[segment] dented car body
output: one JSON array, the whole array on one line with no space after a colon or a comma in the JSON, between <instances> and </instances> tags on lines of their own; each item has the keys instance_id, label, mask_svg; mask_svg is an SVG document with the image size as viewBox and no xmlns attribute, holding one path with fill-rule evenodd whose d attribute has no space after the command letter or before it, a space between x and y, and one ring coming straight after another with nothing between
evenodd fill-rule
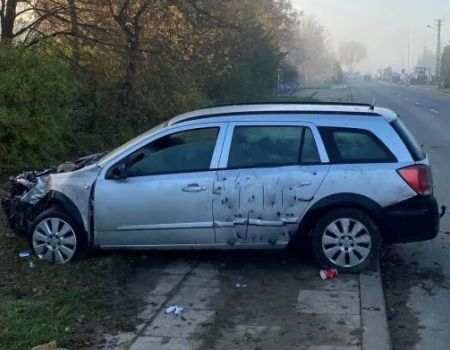
<instances>
[{"instance_id":1,"label":"dented car body","mask_svg":"<svg viewBox=\"0 0 450 350\"><path fill-rule=\"evenodd\" d=\"M406 242L435 238L439 225L438 206L432 194L428 160L394 113L388 110L365 105L323 104L255 104L217 107L190 112L172 119L109 153L87 157L73 164L38 172L23 173L14 179L12 193L1 201L12 226L28 235L37 254L44 259L60 262L70 261L81 241L85 239L87 248L113 249L280 248L309 236L316 240L315 253L321 264L350 270L363 268L377 251L380 239L390 242ZM56 207L69 216L63 216L48 210ZM345 209L349 212L340 216L334 212Z\"/></svg>"}]
</instances>

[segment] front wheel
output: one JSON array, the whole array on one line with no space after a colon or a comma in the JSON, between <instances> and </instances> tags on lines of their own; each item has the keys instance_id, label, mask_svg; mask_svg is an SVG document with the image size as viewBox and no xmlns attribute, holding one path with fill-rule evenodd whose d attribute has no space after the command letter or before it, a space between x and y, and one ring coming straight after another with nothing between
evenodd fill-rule
<instances>
[{"instance_id":1,"label":"front wheel","mask_svg":"<svg viewBox=\"0 0 450 350\"><path fill-rule=\"evenodd\" d=\"M47 261L61 264L80 259L86 255L87 249L87 241L82 229L78 227L72 218L63 211L58 208L51 208L38 215L33 224L30 239L30 244L32 249L38 258Z\"/></svg>"},{"instance_id":2,"label":"front wheel","mask_svg":"<svg viewBox=\"0 0 450 350\"><path fill-rule=\"evenodd\" d=\"M377 259L380 253L381 239L379 231L376 224L368 215L361 211L350 208L334 209L323 216L317 223L312 234L312 248L317 261L321 266L335 268L344 273L359 272L365 269L373 262Z\"/></svg>"}]
</instances>

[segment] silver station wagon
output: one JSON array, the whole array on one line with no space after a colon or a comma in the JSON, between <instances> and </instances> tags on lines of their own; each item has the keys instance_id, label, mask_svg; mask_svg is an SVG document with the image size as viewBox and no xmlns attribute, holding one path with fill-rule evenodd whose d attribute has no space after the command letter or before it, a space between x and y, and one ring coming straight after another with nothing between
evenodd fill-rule
<instances>
[{"instance_id":1,"label":"silver station wagon","mask_svg":"<svg viewBox=\"0 0 450 350\"><path fill-rule=\"evenodd\" d=\"M389 110L361 104L281 104L231 105L202 109L175 117L108 153L94 155L53 168L21 173L14 179L11 193L1 201L12 227L26 234L36 255L42 259L62 264L83 257L91 249L205 249L282 248L308 241L319 264L346 272L361 271L378 257L382 240L389 243L434 239L439 229L439 209L433 194L432 178L427 157L395 113Z\"/></svg>"}]
</instances>

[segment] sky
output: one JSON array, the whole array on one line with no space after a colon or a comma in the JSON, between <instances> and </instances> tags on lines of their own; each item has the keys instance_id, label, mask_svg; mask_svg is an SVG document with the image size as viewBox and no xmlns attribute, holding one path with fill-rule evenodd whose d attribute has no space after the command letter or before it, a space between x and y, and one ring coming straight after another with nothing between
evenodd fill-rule
<instances>
[{"instance_id":1,"label":"sky","mask_svg":"<svg viewBox=\"0 0 450 350\"><path fill-rule=\"evenodd\" d=\"M450 38L450 1L446 0L291 0L297 10L302 10L308 15L314 15L325 28L331 45L336 49L341 42L352 40L362 42L366 44L368 55L367 59L355 68L362 73L375 73L377 69L391 66L398 71L402 68L408 69L408 35L409 37L409 65L412 70L425 46L435 52L437 43L437 31L427 28L427 24L435 26L435 19L440 18L445 20L441 33L443 46Z\"/></svg>"}]
</instances>

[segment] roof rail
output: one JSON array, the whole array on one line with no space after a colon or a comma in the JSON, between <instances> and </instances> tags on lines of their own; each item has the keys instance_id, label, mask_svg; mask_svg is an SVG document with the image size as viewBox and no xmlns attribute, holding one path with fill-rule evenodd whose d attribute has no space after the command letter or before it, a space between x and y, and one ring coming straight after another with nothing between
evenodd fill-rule
<instances>
[{"instance_id":1,"label":"roof rail","mask_svg":"<svg viewBox=\"0 0 450 350\"><path fill-rule=\"evenodd\" d=\"M215 108L218 107L236 106L267 105L271 104L288 105L325 105L350 106L373 107L373 104L367 103L340 102L333 102L311 101L265 101L263 102L245 102L235 103L221 104L205 106L198 108L199 109Z\"/></svg>"}]
</instances>

